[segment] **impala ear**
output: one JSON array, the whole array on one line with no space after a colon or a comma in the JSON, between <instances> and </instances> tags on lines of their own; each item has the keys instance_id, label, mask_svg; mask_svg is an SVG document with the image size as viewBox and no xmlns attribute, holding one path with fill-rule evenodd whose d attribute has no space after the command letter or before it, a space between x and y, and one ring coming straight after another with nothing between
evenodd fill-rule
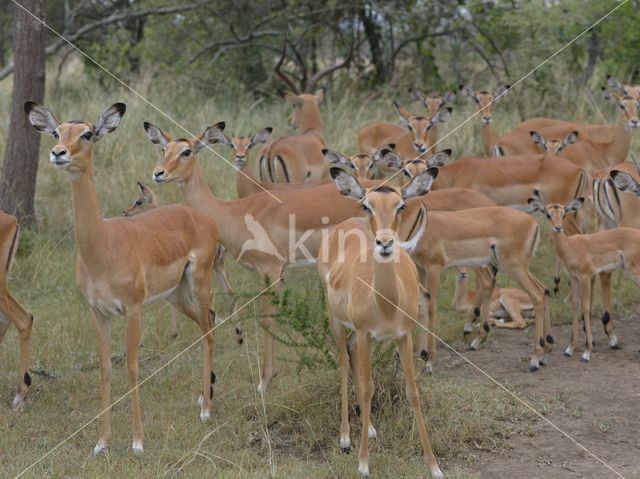
<instances>
[{"instance_id":1,"label":"impala ear","mask_svg":"<svg viewBox=\"0 0 640 479\"><path fill-rule=\"evenodd\" d=\"M615 93L612 92L604 87L602 87L603 98L607 101L612 103L617 104L619 103L618 99Z\"/></svg>"},{"instance_id":2,"label":"impala ear","mask_svg":"<svg viewBox=\"0 0 640 479\"><path fill-rule=\"evenodd\" d=\"M451 149L445 149L435 154L430 158L428 159L426 163L428 167L436 167L438 168L443 166L450 158L452 151Z\"/></svg>"},{"instance_id":3,"label":"impala ear","mask_svg":"<svg viewBox=\"0 0 640 479\"><path fill-rule=\"evenodd\" d=\"M530 207L532 212L545 212L546 209L543 202L540 194L538 190L534 190L532 197L528 199L528 203Z\"/></svg>"},{"instance_id":4,"label":"impala ear","mask_svg":"<svg viewBox=\"0 0 640 479\"><path fill-rule=\"evenodd\" d=\"M24 104L24 109L29 121L33 128L42 133L46 133L53 134L60 124L60 123L49 109L32 101L29 101Z\"/></svg>"},{"instance_id":5,"label":"impala ear","mask_svg":"<svg viewBox=\"0 0 640 479\"><path fill-rule=\"evenodd\" d=\"M617 189L624 192L626 191L634 193L640 197L640 183L633 178L630 174L617 170L610 171L610 175Z\"/></svg>"},{"instance_id":6,"label":"impala ear","mask_svg":"<svg viewBox=\"0 0 640 479\"><path fill-rule=\"evenodd\" d=\"M496 99L506 93L510 87L510 85L499 85L494 91L493 97Z\"/></svg>"},{"instance_id":7,"label":"impala ear","mask_svg":"<svg viewBox=\"0 0 640 479\"><path fill-rule=\"evenodd\" d=\"M392 168L399 169L403 166L403 162L399 155L395 151L395 144L389 144L382 147L372 154L372 159L374 163L380 162L384 163L387 167Z\"/></svg>"},{"instance_id":8,"label":"impala ear","mask_svg":"<svg viewBox=\"0 0 640 479\"><path fill-rule=\"evenodd\" d=\"M148 136L152 143L157 144L164 146L172 140L172 137L168 134L164 132L156 126L148 122L144 122L143 125L146 132Z\"/></svg>"},{"instance_id":9,"label":"impala ear","mask_svg":"<svg viewBox=\"0 0 640 479\"><path fill-rule=\"evenodd\" d=\"M455 101L456 97L455 93L451 91L447 91L443 96L443 103L447 104L448 103L452 103Z\"/></svg>"},{"instance_id":10,"label":"impala ear","mask_svg":"<svg viewBox=\"0 0 640 479\"><path fill-rule=\"evenodd\" d=\"M464 85L460 85L459 89L462 96L471 98L475 97L475 93L471 87Z\"/></svg>"},{"instance_id":11,"label":"impala ear","mask_svg":"<svg viewBox=\"0 0 640 479\"><path fill-rule=\"evenodd\" d=\"M568 133L563 141L564 146L567 146L573 144L577 141L579 132L578 131L574 131L569 133Z\"/></svg>"},{"instance_id":12,"label":"impala ear","mask_svg":"<svg viewBox=\"0 0 640 479\"><path fill-rule=\"evenodd\" d=\"M416 90L410 88L408 91L410 97L412 101L420 101L424 102L425 100L425 96L420 92Z\"/></svg>"},{"instance_id":13,"label":"impala ear","mask_svg":"<svg viewBox=\"0 0 640 479\"><path fill-rule=\"evenodd\" d=\"M452 109L451 107L445 107L447 108L440 109L434 116L431 121L431 124L439 123L443 123L447 121L451 115Z\"/></svg>"},{"instance_id":14,"label":"impala ear","mask_svg":"<svg viewBox=\"0 0 640 479\"><path fill-rule=\"evenodd\" d=\"M343 195L359 201L365 196L365 189L360 184L354 176L337 167L332 167L330 170L331 177L333 178L339 192Z\"/></svg>"},{"instance_id":15,"label":"impala ear","mask_svg":"<svg viewBox=\"0 0 640 479\"><path fill-rule=\"evenodd\" d=\"M565 206L565 213L575 213L583 204L585 200L583 197L579 197L572 200L568 203Z\"/></svg>"},{"instance_id":16,"label":"impala ear","mask_svg":"<svg viewBox=\"0 0 640 479\"><path fill-rule=\"evenodd\" d=\"M609 87L622 91L624 91L624 86L615 78L610 75L607 75L607 82L609 86Z\"/></svg>"},{"instance_id":17,"label":"impala ear","mask_svg":"<svg viewBox=\"0 0 640 479\"><path fill-rule=\"evenodd\" d=\"M150 189L144 186L141 182L137 182L137 184L139 188L142 195L151 201L153 199L154 195L153 191Z\"/></svg>"},{"instance_id":18,"label":"impala ear","mask_svg":"<svg viewBox=\"0 0 640 479\"><path fill-rule=\"evenodd\" d=\"M270 127L267 127L255 133L250 141L249 148L251 148L257 144L265 143L272 132L274 128Z\"/></svg>"},{"instance_id":19,"label":"impala ear","mask_svg":"<svg viewBox=\"0 0 640 479\"><path fill-rule=\"evenodd\" d=\"M322 88L318 89L314 92L314 95L318 104L322 104L323 103L325 99L326 90L323 86Z\"/></svg>"},{"instance_id":20,"label":"impala ear","mask_svg":"<svg viewBox=\"0 0 640 479\"><path fill-rule=\"evenodd\" d=\"M103 137L112 132L117 128L126 111L126 105L123 103L115 103L101 113L95 126L94 139L94 143Z\"/></svg>"},{"instance_id":21,"label":"impala ear","mask_svg":"<svg viewBox=\"0 0 640 479\"><path fill-rule=\"evenodd\" d=\"M414 177L402 190L402 198L406 200L413 197L425 195L429 192L434 181L438 175L439 169L432 167Z\"/></svg>"},{"instance_id":22,"label":"impala ear","mask_svg":"<svg viewBox=\"0 0 640 479\"><path fill-rule=\"evenodd\" d=\"M400 105L395 99L393 103L396 110L403 121L408 124L409 123L409 119L413 116L409 111L402 107Z\"/></svg>"},{"instance_id":23,"label":"impala ear","mask_svg":"<svg viewBox=\"0 0 640 479\"><path fill-rule=\"evenodd\" d=\"M529 131L530 135L533 142L533 143L542 146L546 151L546 141L542 135L535 131Z\"/></svg>"},{"instance_id":24,"label":"impala ear","mask_svg":"<svg viewBox=\"0 0 640 479\"><path fill-rule=\"evenodd\" d=\"M219 122L214 125L207 128L200 136L194 146L196 153L198 152L207 145L211 145L220 143L224 144L229 145L230 142L223 132L226 126L225 122Z\"/></svg>"},{"instance_id":25,"label":"impala ear","mask_svg":"<svg viewBox=\"0 0 640 479\"><path fill-rule=\"evenodd\" d=\"M351 159L342 154L336 151L325 149L323 149L322 152L326 159L332 164L336 165L351 166Z\"/></svg>"}]
</instances>

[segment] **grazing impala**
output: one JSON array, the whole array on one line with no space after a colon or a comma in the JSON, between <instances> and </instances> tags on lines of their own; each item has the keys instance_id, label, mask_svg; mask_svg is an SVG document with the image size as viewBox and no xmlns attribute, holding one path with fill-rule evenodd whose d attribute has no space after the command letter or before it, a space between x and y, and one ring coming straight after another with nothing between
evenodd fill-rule
<instances>
[{"instance_id":1,"label":"grazing impala","mask_svg":"<svg viewBox=\"0 0 640 479\"><path fill-rule=\"evenodd\" d=\"M511 275L531 299L535 315L535 351L530 363L530 370L534 371L547 362L547 354L551 351L553 340L550 334L550 323L547 302L547 292L542 284L529 272L529 263L536 249L539 239L539 226L531 215L511 208L497 207L488 207L450 212L429 212L428 217L425 213L413 230L417 232L402 246L410 253L420 272L422 284L431 295L428 311L428 331L433 333L437 320L437 304L442 270L454 267L475 267L480 281L480 296L477 303L483 305L480 309L481 319L480 334L471 342L470 349L476 349L486 339L489 328L489 313L495 278L490 270ZM434 335L422 333L420 337L419 347L422 357L427 359L427 371L431 371L436 354ZM465 335L470 333L475 316L468 319L464 329Z\"/></svg>"},{"instance_id":2,"label":"grazing impala","mask_svg":"<svg viewBox=\"0 0 640 479\"><path fill-rule=\"evenodd\" d=\"M429 113L430 116L414 115L394 101L394 106L404 124L406 129L385 122L375 122L358 131L358 145L360 151L371 154L384 145L392 143L396 145L396 151L404 161L423 156L430 152L437 141L437 133L430 133L437 127L438 123L443 123L449 118L452 108L448 107L439 109L433 114Z\"/></svg>"},{"instance_id":3,"label":"grazing impala","mask_svg":"<svg viewBox=\"0 0 640 479\"><path fill-rule=\"evenodd\" d=\"M0 261L2 261L2 267L0 275L0 343L1 343L10 325L14 324L20 337L19 374L19 381L18 390L11 405L15 409L23 405L31 382L31 378L28 368L29 363L33 317L13 296L8 288L9 274L18 245L20 229L15 217L0 211Z\"/></svg>"},{"instance_id":4,"label":"grazing impala","mask_svg":"<svg viewBox=\"0 0 640 479\"><path fill-rule=\"evenodd\" d=\"M531 319L534 313L532 301L526 292L516 288L494 288L491 298L490 309L491 324L498 328L519 329L527 328L528 324L524 318ZM456 281L454 297L452 304L454 309L459 312L469 314L478 304L479 291L468 292L468 273L464 270L456 273Z\"/></svg>"},{"instance_id":5,"label":"grazing impala","mask_svg":"<svg viewBox=\"0 0 640 479\"><path fill-rule=\"evenodd\" d=\"M122 212L122 215L127 217L134 216L158 207L155 192L141 183L137 182L140 193L138 197ZM236 307L235 300L235 295L227 279L224 267L225 250L221 244L217 244L216 253L214 263L214 271L229 303L231 311L235 312ZM171 337L177 337L177 327L176 310L171 308ZM236 327L237 341L242 343L242 337L240 329Z\"/></svg>"},{"instance_id":6,"label":"grazing impala","mask_svg":"<svg viewBox=\"0 0 640 479\"><path fill-rule=\"evenodd\" d=\"M91 307L98 335L101 379L101 425L99 439L94 451L98 454L108 447L111 437L111 316L124 314L126 322L126 363L132 403L133 423L133 451L143 451L143 430L138 394L138 354L141 332L141 306L165 298L201 328L204 357L200 419L204 421L210 418L212 384L215 377L212 371L213 337L212 327L215 315L211 309L211 277L217 239L216 225L211 219L196 210L179 205L158 208L131 218L102 219L93 173L93 144L115 130L125 112L125 105L118 102L102 112L95 125L80 121L60 122L46 107L28 101L24 106L30 123L39 132L52 134L57 142L50 152L50 162L58 169L67 172L71 183L74 230L77 245L76 282Z\"/></svg>"},{"instance_id":7,"label":"grazing impala","mask_svg":"<svg viewBox=\"0 0 640 479\"><path fill-rule=\"evenodd\" d=\"M271 182L302 183L316 181L328 177L328 166L321 151L327 146L322 132L323 126L319 105L324 101L325 89L317 89L318 82L323 78L348 64L351 58L351 53L342 61L320 71L313 76L306 87L306 91L302 92L282 69L286 53L285 49L274 70L293 91L281 91L282 98L287 102L292 104L294 109L289 118L289 125L298 130L298 134L282 137L262 149L259 160L260 178L262 182Z\"/></svg>"},{"instance_id":8,"label":"grazing impala","mask_svg":"<svg viewBox=\"0 0 640 479\"><path fill-rule=\"evenodd\" d=\"M323 241L318 259L318 270L324 286L330 323L338 344L341 375L341 409L340 446L346 454L350 448L350 430L348 414L348 400L349 354L347 346L346 328L355 331L355 358L352 376L362 413L362 424L359 457L359 472L365 477L369 477L369 461L368 440L378 436L370 421L371 407L374 386L371 369L371 340L396 340L405 378L407 397L413 411L422 443L424 460L434 478L443 478L430 444L422 412L413 369L412 347L412 332L419 316L420 291L417 270L409 255L399 247L398 232L403 212L407 208L406 199L426 194L438 170L434 168L419 175L401 191L397 187L381 186L365 189L355 177L338 168L331 168L331 174L340 193L353 200L366 212L366 222L359 218L350 219L337 225Z\"/></svg>"},{"instance_id":9,"label":"grazing impala","mask_svg":"<svg viewBox=\"0 0 640 479\"><path fill-rule=\"evenodd\" d=\"M224 227L219 230L220 242L238 263L247 268L257 271L263 284L270 284L276 292L280 287L279 281L285 268L294 265L308 265L314 263L324 233L328 228L349 218L363 215L362 210L353 202L339 194L332 183L283 187L269 192L263 191L238 200L225 201L212 194L199 167L196 143L213 144L219 142L219 128L215 126L207 128L197 139L176 139L152 124L146 122L144 126L151 141L162 146L164 150L163 156L153 173L153 180L158 183L176 182L183 193L187 204L202 211ZM270 297L266 296L262 304L262 324L266 331L264 337L264 359L259 390L264 392L275 371L273 334L276 326L274 317L275 309ZM434 209L474 207L464 200L459 193L432 196L428 202ZM406 236L416 223L421 210L416 202L409 206L406 215ZM247 250L246 244L251 244L256 246ZM473 201L479 203L477 196Z\"/></svg>"},{"instance_id":10,"label":"grazing impala","mask_svg":"<svg viewBox=\"0 0 640 479\"><path fill-rule=\"evenodd\" d=\"M584 198L577 198L564 205L556 203L549 203L545 205L539 192L535 191L530 201L532 208L546 215L551 224L553 233L553 243L557 253L571 277L573 316L571 342L565 351L565 356L572 356L579 334L579 318L583 318L586 337L586 347L580 360L586 362L590 361L593 344L590 319L592 296L592 280L598 272L608 272L619 269L640 288L640 230L621 227L590 234L565 236L562 221L565 215L580 208L584 202ZM617 344L617 338L612 333L609 337L610 344Z\"/></svg>"}]
</instances>

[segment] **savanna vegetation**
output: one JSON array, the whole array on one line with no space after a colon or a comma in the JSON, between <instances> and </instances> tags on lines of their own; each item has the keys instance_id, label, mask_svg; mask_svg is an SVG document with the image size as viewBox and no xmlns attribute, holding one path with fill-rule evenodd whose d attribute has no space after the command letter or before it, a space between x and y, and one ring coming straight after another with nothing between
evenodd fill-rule
<instances>
[{"instance_id":1,"label":"savanna vegetation","mask_svg":"<svg viewBox=\"0 0 640 479\"><path fill-rule=\"evenodd\" d=\"M442 93L464 84L491 90L501 83L514 84L620 3L608 1L345 1L196 1L187 5L159 0L140 1L43 1L50 27L70 38L87 57L47 32L45 103L61 118L94 121L104 108L119 100L128 105L120 128L96 146L94 164L98 192L104 217L117 216L138 193L136 180L152 186L163 205L183 200L173 185L151 185L151 173L161 154L144 135L143 120L170 130L196 134L216 122L225 120L228 132L247 134L270 125L274 137L288 133L289 107L275 93L284 86L273 70L286 45L285 69L304 89L316 71L349 57L349 64L321 82L327 90L322 110L325 138L332 149L355 154L357 129L378 119L397 123L392 99L415 111L406 88ZM179 320L177 339L169 337L169 305L165 303L145 309L140 360L140 388L146 444L143 456L130 452L131 417L128 386L124 365L124 325L118 318L113 321L113 358L114 439L107 455L92 455L100 406L97 347L89 307L74 283L76 249L68 178L49 164L48 153L54 141L45 136L39 150L33 217L26 221L11 278L11 291L34 315L31 369L33 381L27 405L16 412L10 409L18 354L17 334L10 329L0 348L0 468L4 477L13 477L29 467L26 477L356 477L356 457L342 454L338 446L340 381L320 283L315 268L287 271L284 296L273 299L286 305L278 321L278 374L266 396L257 393L263 333L257 303L249 301L264 287L255 274L227 260L227 273L245 308L215 331L213 421L201 425L196 405L201 367L199 332L190 321ZM614 123L617 112L600 97L608 73L628 83L638 83L640 3L631 0L526 78L493 107L496 129L506 131L525 118L539 115L596 123ZM434 451L447 478L478 477L473 465L479 449L500 456L514 435L529 435L536 417L529 409L482 376L445 375L437 366L430 377L418 369L418 383ZM378 477L426 477L418 436L404 394L402 376L391 346L382 344L375 349L373 414L380 437L371 447L372 469ZM0 151L4 152L9 140L14 64L11 35L16 5L0 12ZM441 148L453 148L454 156L482 154L474 105L460 96L448 121L441 129ZM222 146L201 153L200 163L210 188L221 198L235 198L235 169L228 163L230 151ZM449 273L443 277L438 336L463 352L462 317L450 307L455 277ZM541 221L543 240L531 269L545 284L551 284L555 261L546 223ZM615 281L616 317L627 317L637 311L638 291L626 280ZM539 390L506 387L545 414L567 405ZM572 316L563 292L551 300L553 325L568 324ZM531 346L533 331L500 333L501 340L521 335L523 355ZM215 309L222 320L229 315L228 306L216 283ZM242 346L235 342L236 325L245 332ZM557 349L548 369L562 367ZM526 375L523 361L511 365ZM359 421L352 421L354 438L359 432Z\"/></svg>"}]
</instances>

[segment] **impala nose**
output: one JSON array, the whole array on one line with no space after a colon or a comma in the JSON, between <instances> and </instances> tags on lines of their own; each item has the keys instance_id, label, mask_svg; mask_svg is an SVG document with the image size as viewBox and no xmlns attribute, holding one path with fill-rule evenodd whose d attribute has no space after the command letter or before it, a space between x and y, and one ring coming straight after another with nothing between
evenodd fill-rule
<instances>
[{"instance_id":1,"label":"impala nose","mask_svg":"<svg viewBox=\"0 0 640 479\"><path fill-rule=\"evenodd\" d=\"M414 147L417 151L421 153L421 154L426 152L427 150L427 148L425 144L423 143L414 142Z\"/></svg>"},{"instance_id":2,"label":"impala nose","mask_svg":"<svg viewBox=\"0 0 640 479\"><path fill-rule=\"evenodd\" d=\"M394 239L392 238L387 240L383 240L379 238L375 238L375 249L380 255L384 257L388 257L392 254L393 250Z\"/></svg>"},{"instance_id":3,"label":"impala nose","mask_svg":"<svg viewBox=\"0 0 640 479\"><path fill-rule=\"evenodd\" d=\"M554 225L553 230L555 233L559 233L563 231L563 230L562 226L555 226Z\"/></svg>"},{"instance_id":4,"label":"impala nose","mask_svg":"<svg viewBox=\"0 0 640 479\"><path fill-rule=\"evenodd\" d=\"M488 124L492 123L492 116L488 116L484 115L482 117L482 121L484 124Z\"/></svg>"},{"instance_id":5,"label":"impala nose","mask_svg":"<svg viewBox=\"0 0 640 479\"><path fill-rule=\"evenodd\" d=\"M54 147L51 152L52 156L57 158L63 156L64 156L68 153L67 152L66 148L63 147L58 149L59 148Z\"/></svg>"},{"instance_id":6,"label":"impala nose","mask_svg":"<svg viewBox=\"0 0 640 479\"><path fill-rule=\"evenodd\" d=\"M160 182L164 181L164 177L165 171L164 169L155 169L153 173L152 178L154 182Z\"/></svg>"},{"instance_id":7,"label":"impala nose","mask_svg":"<svg viewBox=\"0 0 640 479\"><path fill-rule=\"evenodd\" d=\"M640 120L636 119L632 119L631 121L630 119L630 127L635 129L636 128L640 127Z\"/></svg>"}]
</instances>

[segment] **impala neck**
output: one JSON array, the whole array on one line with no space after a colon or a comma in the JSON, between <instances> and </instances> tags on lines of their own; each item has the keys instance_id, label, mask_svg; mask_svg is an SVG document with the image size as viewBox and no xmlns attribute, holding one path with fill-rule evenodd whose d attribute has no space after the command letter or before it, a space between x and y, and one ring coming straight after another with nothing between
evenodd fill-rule
<instances>
[{"instance_id":1,"label":"impala neck","mask_svg":"<svg viewBox=\"0 0 640 479\"><path fill-rule=\"evenodd\" d=\"M438 139L438 135L437 126L433 126L432 128L428 130L427 135L427 145L430 150L433 149L434 145L437 143Z\"/></svg>"},{"instance_id":2,"label":"impala neck","mask_svg":"<svg viewBox=\"0 0 640 479\"><path fill-rule=\"evenodd\" d=\"M612 154L609 155L612 159L609 164L613 165L626 160L631 144L633 131L627 127L627 121L623 113L621 114L618 121L612 147Z\"/></svg>"},{"instance_id":3,"label":"impala neck","mask_svg":"<svg viewBox=\"0 0 640 479\"><path fill-rule=\"evenodd\" d=\"M72 204L74 229L78 252L85 266L90 266L91 262L99 261L99 255L102 245L108 241L108 229L105 221L102 217L91 164L88 169L79 175L70 175L72 190Z\"/></svg>"},{"instance_id":4,"label":"impala neck","mask_svg":"<svg viewBox=\"0 0 640 479\"><path fill-rule=\"evenodd\" d=\"M494 144L498 141L499 137L493 123L486 124L482 123L480 126L480 133L481 139L483 146L484 151L487 156L491 154L491 149Z\"/></svg>"},{"instance_id":5,"label":"impala neck","mask_svg":"<svg viewBox=\"0 0 640 479\"><path fill-rule=\"evenodd\" d=\"M393 314L397 309L396 305L400 304L400 292L399 287L401 283L398 281L396 269L397 263L395 259L381 261L374 252L373 257L373 287L376 292L373 292L375 300L381 310ZM394 255L399 254L398 247L396 243Z\"/></svg>"},{"instance_id":6,"label":"impala neck","mask_svg":"<svg viewBox=\"0 0 640 479\"><path fill-rule=\"evenodd\" d=\"M319 107L314 104L306 104L302 107L302 111L300 113L300 119L298 128L302 132L310 130L315 130L322 131L323 127L322 119Z\"/></svg>"},{"instance_id":7,"label":"impala neck","mask_svg":"<svg viewBox=\"0 0 640 479\"><path fill-rule=\"evenodd\" d=\"M560 258L563 264L567 264L566 260L571 253L568 238L563 230L561 233L556 233L552 231L551 233L553 244L557 254Z\"/></svg>"},{"instance_id":8,"label":"impala neck","mask_svg":"<svg viewBox=\"0 0 640 479\"><path fill-rule=\"evenodd\" d=\"M243 198L252 194L262 191L259 180L255 178L250 165L248 161L236 175L236 189L238 198Z\"/></svg>"}]
</instances>

